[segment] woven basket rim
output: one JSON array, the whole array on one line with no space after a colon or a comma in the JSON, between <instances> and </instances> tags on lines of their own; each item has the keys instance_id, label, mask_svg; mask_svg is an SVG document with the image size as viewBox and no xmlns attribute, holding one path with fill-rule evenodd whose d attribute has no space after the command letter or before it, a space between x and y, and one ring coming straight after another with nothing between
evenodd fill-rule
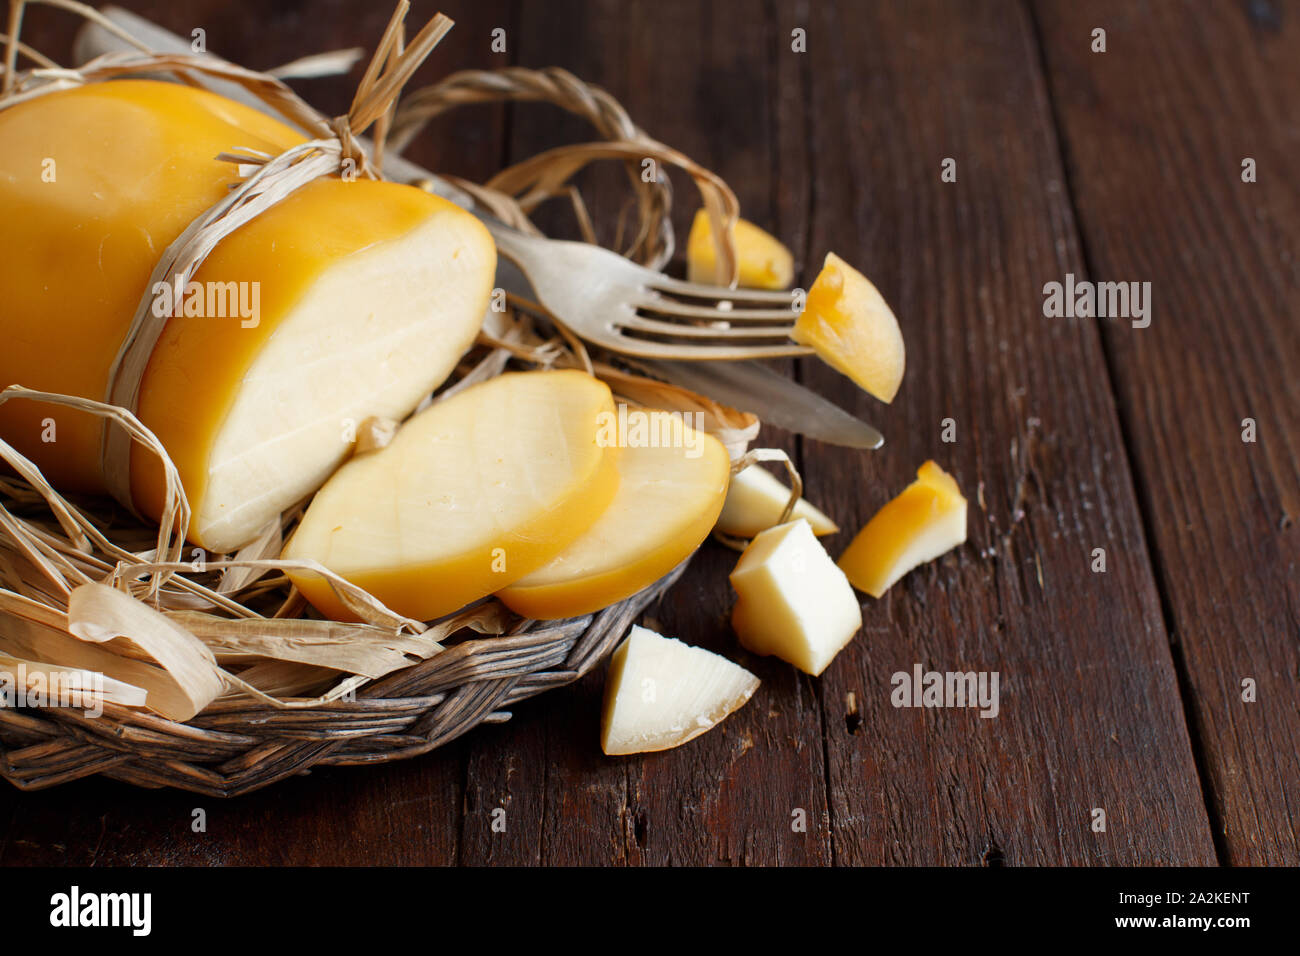
<instances>
[{"instance_id":1,"label":"woven basket rim","mask_svg":"<svg viewBox=\"0 0 1300 956\"><path fill-rule=\"evenodd\" d=\"M240 796L318 766L346 766L382 763L423 755L484 723L505 723L512 715L508 708L541 692L576 682L601 663L625 636L631 624L675 583L690 562L689 558L662 579L628 599L590 615L561 621L525 623L526 629L507 635L479 637L453 643L437 654L364 685L353 700L338 700L300 709L283 710L250 699L218 700L188 722L176 722L146 711L107 703L98 718L70 708L18 709L0 707L0 775L21 790L40 790L97 774L147 788L169 787L216 797Z\"/></svg>"}]
</instances>

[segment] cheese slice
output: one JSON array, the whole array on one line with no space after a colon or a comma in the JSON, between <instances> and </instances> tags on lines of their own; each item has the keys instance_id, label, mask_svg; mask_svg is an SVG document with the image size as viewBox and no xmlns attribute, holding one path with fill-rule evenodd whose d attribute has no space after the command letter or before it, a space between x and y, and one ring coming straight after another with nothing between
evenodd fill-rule
<instances>
[{"instance_id":1,"label":"cheese slice","mask_svg":"<svg viewBox=\"0 0 1300 956\"><path fill-rule=\"evenodd\" d=\"M880 292L864 275L831 252L826 256L822 270L808 292L804 310L797 319L791 337L796 342L814 348L820 358L883 402L890 403L898 392L905 370L905 345L895 316Z\"/></svg>"},{"instance_id":2,"label":"cheese slice","mask_svg":"<svg viewBox=\"0 0 1300 956\"><path fill-rule=\"evenodd\" d=\"M968 505L954 478L932 461L927 461L918 469L917 479L883 507L855 537L838 562L854 586L878 598L899 579L920 564L933 560L966 540Z\"/></svg>"},{"instance_id":3,"label":"cheese slice","mask_svg":"<svg viewBox=\"0 0 1300 956\"><path fill-rule=\"evenodd\" d=\"M750 699L760 682L752 673L716 654L660 635L641 626L633 626L628 638L614 651L606 681L601 733L602 750L609 756L666 750L682 744L708 731Z\"/></svg>"},{"instance_id":4,"label":"cheese slice","mask_svg":"<svg viewBox=\"0 0 1300 956\"><path fill-rule=\"evenodd\" d=\"M725 534L750 539L763 531L778 524L792 491L764 467L754 463L732 477L724 506L717 522L717 530ZM817 536L837 533L839 528L833 521L804 498L799 498L790 518L806 518Z\"/></svg>"},{"instance_id":5,"label":"cheese slice","mask_svg":"<svg viewBox=\"0 0 1300 956\"><path fill-rule=\"evenodd\" d=\"M749 221L739 218L735 224L734 236L738 260L738 286L745 288L783 290L789 288L793 280L794 266L792 254L779 240ZM687 242L687 269L689 281L715 285L719 280L717 273L717 255L707 210L700 209L694 218Z\"/></svg>"},{"instance_id":6,"label":"cheese slice","mask_svg":"<svg viewBox=\"0 0 1300 956\"><path fill-rule=\"evenodd\" d=\"M615 411L608 386L580 371L510 372L459 392L409 419L386 448L348 461L318 492L284 550L284 559L313 560L370 592L397 613L427 621L452 612L515 581L547 563L593 525L613 499L618 486L618 449L598 442L599 424ZM327 617L346 620L351 616L321 575L294 570L289 575L308 600Z\"/></svg>"},{"instance_id":7,"label":"cheese slice","mask_svg":"<svg viewBox=\"0 0 1300 956\"><path fill-rule=\"evenodd\" d=\"M622 436L618 465L620 480L618 492L610 506L591 528L548 563L497 594L514 611L531 618L552 619L582 615L612 605L652 584L692 553L707 536L721 508L727 490L730 460L720 441L685 424L681 416L661 411L631 410L626 416L643 416L653 424L641 433L654 436L654 444L630 443L631 429Z\"/></svg>"},{"instance_id":8,"label":"cheese slice","mask_svg":"<svg viewBox=\"0 0 1300 956\"><path fill-rule=\"evenodd\" d=\"M211 551L228 552L248 542L279 513L317 488L349 453L358 423L371 416L401 419L444 380L475 338L494 282L495 247L486 229L464 210L415 188L384 182L316 180L223 240L192 277L200 298L182 294L183 308L168 321L143 377L137 416L156 434L175 462L193 512L188 538ZM0 112L0 285L5 299L0 314L0 387L11 384L103 400L113 360L163 250L238 180L238 167L214 157L242 146L274 154L304 140L295 130L243 105L185 85L143 80L116 80L43 95ZM83 412L25 401L0 405L0 433L64 491L102 492L99 420ZM131 456L131 484L136 507L157 519L163 504L162 472L149 452L137 446Z\"/></svg>"}]
</instances>

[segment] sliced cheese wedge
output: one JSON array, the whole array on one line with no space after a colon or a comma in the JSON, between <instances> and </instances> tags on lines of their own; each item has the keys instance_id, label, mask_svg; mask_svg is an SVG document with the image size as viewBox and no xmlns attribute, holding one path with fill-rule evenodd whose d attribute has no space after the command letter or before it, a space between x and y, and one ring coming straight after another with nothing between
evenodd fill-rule
<instances>
[{"instance_id":1,"label":"sliced cheese wedge","mask_svg":"<svg viewBox=\"0 0 1300 956\"><path fill-rule=\"evenodd\" d=\"M796 321L791 337L798 343L814 348L820 358L875 397L888 404L893 400L901 383L905 367L905 346L896 318L881 294L864 275L831 252L826 257L823 268L808 293L804 310Z\"/></svg>"},{"instance_id":2,"label":"sliced cheese wedge","mask_svg":"<svg viewBox=\"0 0 1300 956\"><path fill-rule=\"evenodd\" d=\"M739 266L738 283L739 287L777 290L788 289L793 281L794 267L792 254L780 241L751 222L739 218L734 233ZM689 281L707 284L718 284L717 255L707 210L700 209L694 218L687 245L687 270Z\"/></svg>"},{"instance_id":3,"label":"sliced cheese wedge","mask_svg":"<svg viewBox=\"0 0 1300 956\"><path fill-rule=\"evenodd\" d=\"M157 296L157 314L170 317L143 376L137 414L163 443L178 469L193 513L188 538L211 551L229 552L248 542L282 511L316 489L348 455L357 424L371 415L401 419L446 378L477 333L494 283L495 247L483 224L449 202L397 183L329 178L313 182L222 240L180 295ZM0 388L12 384L101 400L119 347L161 254L197 216L223 198L239 177L239 165L215 158L240 146L276 154L304 140L295 130L242 104L182 84L130 79L84 85L34 98L0 112L0 339ZM83 412L26 400L0 406L0 435L29 457L63 491L103 492L99 420ZM163 508L164 475L151 454L137 445L131 456L131 489L137 508L156 519Z\"/></svg>"},{"instance_id":4,"label":"sliced cheese wedge","mask_svg":"<svg viewBox=\"0 0 1300 956\"><path fill-rule=\"evenodd\" d=\"M819 676L862 626L861 607L843 571L836 567L803 518L761 532L747 547L729 578L739 597L732 613L732 626L745 647L758 654L775 655L811 675Z\"/></svg>"},{"instance_id":5,"label":"sliced cheese wedge","mask_svg":"<svg viewBox=\"0 0 1300 956\"><path fill-rule=\"evenodd\" d=\"M425 621L454 611L538 569L571 544L597 520L614 497L618 485L617 450L597 441L600 422L615 411L608 386L580 371L508 373L462 391L411 418L384 449L348 461L316 495L283 553L287 560L313 560L372 593L396 612ZM351 617L325 580L314 573L293 571L289 575L308 600L325 615L342 621Z\"/></svg>"},{"instance_id":6,"label":"sliced cheese wedge","mask_svg":"<svg viewBox=\"0 0 1300 956\"><path fill-rule=\"evenodd\" d=\"M894 583L918 565L933 560L965 541L967 530L967 503L954 479L933 461L927 461L919 468L917 480L884 506L856 536L838 562L854 586L878 599Z\"/></svg>"},{"instance_id":7,"label":"sliced cheese wedge","mask_svg":"<svg viewBox=\"0 0 1300 956\"><path fill-rule=\"evenodd\" d=\"M763 531L777 525L791 495L791 490L765 468L755 464L743 469L732 478L724 505L716 526L721 533L750 539ZM833 521L804 498L799 498L790 519L805 518L817 536L837 533L839 528Z\"/></svg>"},{"instance_id":8,"label":"sliced cheese wedge","mask_svg":"<svg viewBox=\"0 0 1300 956\"><path fill-rule=\"evenodd\" d=\"M706 732L749 700L760 682L752 673L716 654L666 637L634 625L628 638L614 651L606 681L601 736L602 749L608 756L667 750L680 745Z\"/></svg>"},{"instance_id":9,"label":"sliced cheese wedge","mask_svg":"<svg viewBox=\"0 0 1300 956\"><path fill-rule=\"evenodd\" d=\"M626 416L646 416L653 424L641 433L655 436L655 445L629 443L630 431L622 436L618 463L620 482L614 501L590 529L548 563L497 594L514 611L531 618L552 619L582 615L612 605L652 584L692 553L707 536L720 511L727 491L730 459L720 441L685 424L681 416L667 412L632 410Z\"/></svg>"}]
</instances>

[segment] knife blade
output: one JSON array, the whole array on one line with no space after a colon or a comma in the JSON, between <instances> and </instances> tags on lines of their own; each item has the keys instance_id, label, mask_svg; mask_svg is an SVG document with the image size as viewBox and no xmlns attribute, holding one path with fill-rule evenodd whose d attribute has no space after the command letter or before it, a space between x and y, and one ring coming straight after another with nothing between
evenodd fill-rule
<instances>
[{"instance_id":1,"label":"knife blade","mask_svg":"<svg viewBox=\"0 0 1300 956\"><path fill-rule=\"evenodd\" d=\"M636 364L674 384L683 386L715 400L755 414L763 421L824 442L852 448L875 449L884 444L883 435L876 429L818 394L764 364L754 361L708 361L640 360Z\"/></svg>"}]
</instances>

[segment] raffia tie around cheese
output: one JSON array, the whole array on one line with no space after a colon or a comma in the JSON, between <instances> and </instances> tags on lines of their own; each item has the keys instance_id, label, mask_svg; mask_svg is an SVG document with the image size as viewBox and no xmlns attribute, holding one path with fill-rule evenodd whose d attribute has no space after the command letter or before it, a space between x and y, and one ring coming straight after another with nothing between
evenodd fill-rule
<instances>
[{"instance_id":1,"label":"raffia tie around cheese","mask_svg":"<svg viewBox=\"0 0 1300 956\"><path fill-rule=\"evenodd\" d=\"M854 586L878 598L899 579L920 564L933 560L966 540L968 504L954 478L932 461L926 461L918 470L917 479L883 507L855 537L838 562Z\"/></svg>"},{"instance_id":2,"label":"raffia tie around cheese","mask_svg":"<svg viewBox=\"0 0 1300 956\"><path fill-rule=\"evenodd\" d=\"M730 460L726 450L716 438L692 428L678 414L620 407L622 427L612 430L619 445L619 489L611 505L590 529L548 563L497 594L512 609L528 618L551 619L577 616L605 608L651 585L692 553L708 535L721 508L727 490Z\"/></svg>"},{"instance_id":3,"label":"raffia tie around cheese","mask_svg":"<svg viewBox=\"0 0 1300 956\"><path fill-rule=\"evenodd\" d=\"M661 635L640 626L633 626L629 637L614 651L606 681L601 733L602 749L608 756L667 750L682 744L708 731L750 699L760 680L744 668L712 652Z\"/></svg>"},{"instance_id":4,"label":"raffia tie around cheese","mask_svg":"<svg viewBox=\"0 0 1300 956\"><path fill-rule=\"evenodd\" d=\"M396 612L421 620L431 620L505 587L551 561L596 522L618 491L618 450L597 440L601 422L616 413L608 385L576 371L511 372L463 390L412 417L385 449L348 461L317 493L282 556L288 560L313 560L368 591ZM315 574L294 570L289 576L312 604L330 618L350 619L329 584Z\"/></svg>"},{"instance_id":5,"label":"raffia tie around cheese","mask_svg":"<svg viewBox=\"0 0 1300 956\"><path fill-rule=\"evenodd\" d=\"M379 181L331 178L314 181L228 236L205 260L187 287L159 294L161 307L173 310L143 377L137 413L174 460L193 511L188 537L213 552L230 552L250 540L280 512L318 487L348 454L357 423L371 416L401 419L446 378L475 337L494 281L495 247L483 226L458 207L413 188ZM273 155L304 141L293 129L241 104L183 85L141 80L114 80L46 94L0 112L0 269L7 301L1 318L0 383L102 400L114 358L155 265L166 246L238 181L239 167L215 157L241 147ZM12 401L0 409L0 435L33 460L60 489L99 492L106 486L100 463L100 422L83 412ZM165 482L154 458L137 448L131 458L131 489L136 507L155 520L161 514Z\"/></svg>"}]
</instances>

